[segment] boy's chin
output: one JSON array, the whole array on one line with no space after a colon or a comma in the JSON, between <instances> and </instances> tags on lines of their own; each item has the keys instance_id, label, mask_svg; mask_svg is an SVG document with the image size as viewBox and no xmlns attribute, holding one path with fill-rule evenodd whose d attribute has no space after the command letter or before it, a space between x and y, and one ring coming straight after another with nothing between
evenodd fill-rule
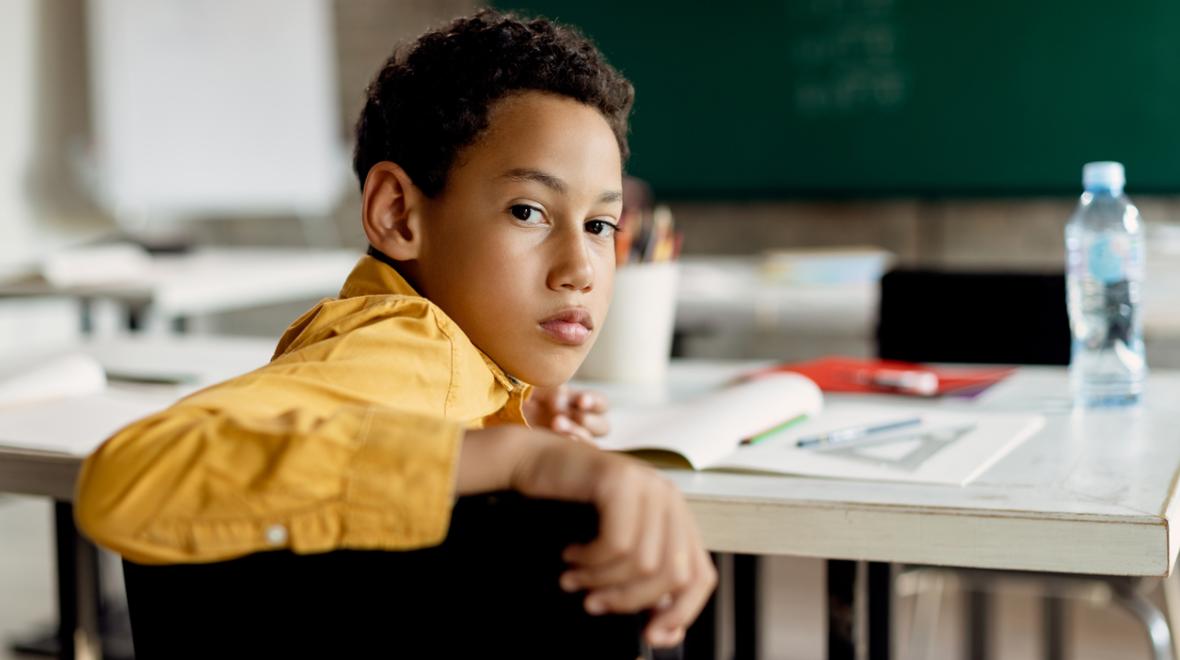
<instances>
[{"instance_id":1,"label":"boy's chin","mask_svg":"<svg viewBox=\"0 0 1180 660\"><path fill-rule=\"evenodd\" d=\"M574 361L561 361L556 363L542 364L532 360L528 365L524 365L516 371L510 369L506 370L517 378L533 386L543 388L555 387L566 384L575 374L581 363L581 359Z\"/></svg>"},{"instance_id":2,"label":"boy's chin","mask_svg":"<svg viewBox=\"0 0 1180 660\"><path fill-rule=\"evenodd\" d=\"M526 376L518 376L522 381L539 388L551 388L563 385L573 378L576 369L569 369L565 370L544 370L543 372L531 373Z\"/></svg>"}]
</instances>

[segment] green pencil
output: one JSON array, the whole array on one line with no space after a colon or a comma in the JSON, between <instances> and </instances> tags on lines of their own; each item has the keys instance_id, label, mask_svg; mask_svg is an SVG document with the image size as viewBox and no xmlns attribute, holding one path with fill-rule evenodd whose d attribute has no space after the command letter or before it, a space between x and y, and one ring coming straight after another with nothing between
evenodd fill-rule
<instances>
[{"instance_id":1,"label":"green pencil","mask_svg":"<svg viewBox=\"0 0 1180 660\"><path fill-rule=\"evenodd\" d=\"M740 443L743 445L753 445L763 441L770 437L788 429L808 419L808 414L800 414L774 427L745 439Z\"/></svg>"}]
</instances>

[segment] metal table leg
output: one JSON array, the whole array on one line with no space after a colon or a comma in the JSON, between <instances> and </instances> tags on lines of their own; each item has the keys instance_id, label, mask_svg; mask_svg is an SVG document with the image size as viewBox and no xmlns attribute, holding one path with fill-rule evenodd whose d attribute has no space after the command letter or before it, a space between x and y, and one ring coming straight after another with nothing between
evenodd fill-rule
<instances>
[{"instance_id":1,"label":"metal table leg","mask_svg":"<svg viewBox=\"0 0 1180 660\"><path fill-rule=\"evenodd\" d=\"M72 503L59 501L54 506L56 557L58 582L58 657L62 660L72 660L76 658L100 659L102 655L100 636L98 630L99 601L98 582L98 557L97 548L78 533L74 523Z\"/></svg>"},{"instance_id":2,"label":"metal table leg","mask_svg":"<svg viewBox=\"0 0 1180 660\"><path fill-rule=\"evenodd\" d=\"M760 557L756 555L733 555L734 660L756 660L758 656L758 633Z\"/></svg>"},{"instance_id":3,"label":"metal table leg","mask_svg":"<svg viewBox=\"0 0 1180 660\"><path fill-rule=\"evenodd\" d=\"M827 564L828 610L828 660L887 660L891 657L892 639L891 630L892 566L885 563L829 560Z\"/></svg>"}]
</instances>

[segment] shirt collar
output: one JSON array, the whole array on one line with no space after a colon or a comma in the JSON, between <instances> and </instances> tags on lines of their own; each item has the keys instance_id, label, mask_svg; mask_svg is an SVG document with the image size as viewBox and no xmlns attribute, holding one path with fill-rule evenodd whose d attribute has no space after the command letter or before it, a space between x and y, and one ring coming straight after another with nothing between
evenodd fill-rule
<instances>
[{"instance_id":1,"label":"shirt collar","mask_svg":"<svg viewBox=\"0 0 1180 660\"><path fill-rule=\"evenodd\" d=\"M396 270L396 262L380 251L370 246L366 255L360 259L346 280L339 294L340 299L370 295L400 295L422 297L404 277ZM498 364L477 347L477 350L495 379L510 393L516 392L528 388L527 384L506 373Z\"/></svg>"},{"instance_id":2,"label":"shirt collar","mask_svg":"<svg viewBox=\"0 0 1180 660\"><path fill-rule=\"evenodd\" d=\"M404 277L396 270L394 261L382 253L370 247L368 253L359 260L347 278L339 294L340 299L370 295L386 295L390 294L421 297Z\"/></svg>"}]
</instances>

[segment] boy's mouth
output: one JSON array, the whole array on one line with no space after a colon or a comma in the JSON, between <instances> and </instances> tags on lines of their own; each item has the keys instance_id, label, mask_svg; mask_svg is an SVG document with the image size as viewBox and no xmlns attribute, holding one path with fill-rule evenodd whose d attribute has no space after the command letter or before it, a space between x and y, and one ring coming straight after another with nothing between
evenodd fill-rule
<instances>
[{"instance_id":1,"label":"boy's mouth","mask_svg":"<svg viewBox=\"0 0 1180 660\"><path fill-rule=\"evenodd\" d=\"M589 338L593 329L593 321L591 315L582 307L570 307L539 322L539 326L552 340L564 345L579 346L585 343Z\"/></svg>"}]
</instances>

